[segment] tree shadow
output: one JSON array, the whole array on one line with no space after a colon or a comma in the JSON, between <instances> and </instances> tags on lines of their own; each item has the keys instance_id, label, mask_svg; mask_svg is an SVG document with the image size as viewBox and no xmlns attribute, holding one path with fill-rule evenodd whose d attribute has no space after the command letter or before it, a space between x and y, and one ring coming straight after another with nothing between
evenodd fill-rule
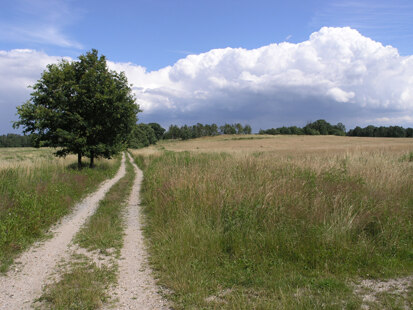
<instances>
[{"instance_id":1,"label":"tree shadow","mask_svg":"<svg viewBox=\"0 0 413 310\"><path fill-rule=\"evenodd\" d=\"M78 164L77 162L73 162L67 166L67 169L72 170L77 170L77 171L85 169L102 170L106 170L110 169L110 165L108 163L104 162L98 162L94 164L93 168L91 168L88 162L82 162L80 169L79 170Z\"/></svg>"},{"instance_id":2,"label":"tree shadow","mask_svg":"<svg viewBox=\"0 0 413 310\"><path fill-rule=\"evenodd\" d=\"M78 164L79 163L75 162L70 164L67 166L67 169L72 170L81 170L85 168L89 168L89 163L82 163L80 168L79 169Z\"/></svg>"}]
</instances>

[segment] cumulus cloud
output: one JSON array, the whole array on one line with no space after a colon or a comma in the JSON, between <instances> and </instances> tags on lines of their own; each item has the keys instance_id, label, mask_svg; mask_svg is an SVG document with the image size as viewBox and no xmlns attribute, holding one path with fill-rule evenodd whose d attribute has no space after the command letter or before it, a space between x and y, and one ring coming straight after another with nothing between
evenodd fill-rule
<instances>
[{"instance_id":1,"label":"cumulus cloud","mask_svg":"<svg viewBox=\"0 0 413 310\"><path fill-rule=\"evenodd\" d=\"M42 52L24 49L18 49L9 51L0 51L0 106L2 113L0 113L0 133L12 132L12 122L17 120L16 113L16 107L28 100L31 91L29 87L35 83L40 77L41 72L46 68L47 64L58 62L63 57L50 56Z\"/></svg>"},{"instance_id":2,"label":"cumulus cloud","mask_svg":"<svg viewBox=\"0 0 413 310\"><path fill-rule=\"evenodd\" d=\"M264 126L299 123L323 117L339 121L355 122L366 121L373 115L409 121L399 115L413 114L413 57L402 57L395 48L374 41L349 28L323 28L310 36L309 40L298 44L284 43L274 44L251 50L236 48L217 49L198 55L189 55L173 65L154 72L146 72L144 68L130 64L110 63L112 69L125 71L131 82L137 86L135 90L137 98L147 115L154 119L159 115L168 115L172 121L179 120L190 122L189 116L195 118L191 121L249 121L256 126Z\"/></svg>"},{"instance_id":3,"label":"cumulus cloud","mask_svg":"<svg viewBox=\"0 0 413 310\"><path fill-rule=\"evenodd\" d=\"M172 123L222 122L237 122L250 123L254 130L283 125L303 125L307 122L322 118L332 122L343 122L349 127L394 120L401 125L412 126L413 106L413 56L400 56L397 50L390 46L385 46L362 35L356 30L349 28L324 28L311 35L307 41L296 44L286 42L265 46L250 50L239 48L215 49L199 55L189 55L172 65L149 73L144 67L130 63L121 63L109 62L109 68L118 71L124 71L133 87L138 102L144 111L140 117L142 121L156 121L166 126ZM4 60L11 53L26 55L24 61L18 62L24 67L32 68L30 72L41 71L45 64L56 59L35 51L12 51L0 53L0 69ZM8 69L15 86L19 84L18 79L28 81L34 76L25 74L26 69L22 70ZM5 80L6 85L13 82Z\"/></svg>"}]
</instances>

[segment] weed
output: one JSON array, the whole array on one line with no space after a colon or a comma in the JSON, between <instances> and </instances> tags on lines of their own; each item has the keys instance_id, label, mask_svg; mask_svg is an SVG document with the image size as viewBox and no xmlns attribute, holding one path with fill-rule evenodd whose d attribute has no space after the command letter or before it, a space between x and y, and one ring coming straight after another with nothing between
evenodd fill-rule
<instances>
[{"instance_id":1,"label":"weed","mask_svg":"<svg viewBox=\"0 0 413 310\"><path fill-rule=\"evenodd\" d=\"M404 162L402 161L413 162L413 152L408 152L410 153L404 154L404 155L400 157L399 161Z\"/></svg>"}]
</instances>

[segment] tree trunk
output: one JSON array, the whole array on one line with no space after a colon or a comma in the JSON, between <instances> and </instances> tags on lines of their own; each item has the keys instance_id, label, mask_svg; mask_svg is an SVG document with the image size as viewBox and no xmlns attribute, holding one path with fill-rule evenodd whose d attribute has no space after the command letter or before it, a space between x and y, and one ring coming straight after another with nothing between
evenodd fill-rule
<instances>
[{"instance_id":1,"label":"tree trunk","mask_svg":"<svg viewBox=\"0 0 413 310\"><path fill-rule=\"evenodd\" d=\"M82 164L81 160L82 156L80 152L78 154L78 169L80 170L82 168Z\"/></svg>"},{"instance_id":2,"label":"tree trunk","mask_svg":"<svg viewBox=\"0 0 413 310\"><path fill-rule=\"evenodd\" d=\"M94 156L93 152L91 152L90 161L90 168L94 168Z\"/></svg>"}]
</instances>

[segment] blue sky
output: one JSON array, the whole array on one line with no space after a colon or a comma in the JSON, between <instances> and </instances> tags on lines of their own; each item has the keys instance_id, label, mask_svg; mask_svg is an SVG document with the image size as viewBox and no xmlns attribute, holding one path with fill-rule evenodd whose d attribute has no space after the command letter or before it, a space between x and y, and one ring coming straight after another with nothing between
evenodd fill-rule
<instances>
[{"instance_id":1,"label":"blue sky","mask_svg":"<svg viewBox=\"0 0 413 310\"><path fill-rule=\"evenodd\" d=\"M0 103L2 110L0 133L11 132L10 120L14 119L15 107L30 97L26 87L38 79L45 65L63 57L74 58L92 48L96 48L112 62L111 68L124 71L134 85L138 101L145 110L139 118L143 121L158 121L166 126L172 123L181 123L238 121L252 124L254 130L283 125L303 125L308 121L324 118L332 122L344 121L349 128L355 125L395 123L413 127L413 95L409 90L413 83L408 77L412 70L413 40L413 2L409 0L344 1L330 0L287 1L177 0L104 1L54 0L24 0L4 1L0 2L0 77L14 83L0 90ZM362 62L364 67L379 75L383 71L383 82L375 80L365 72L361 82L355 85L349 76L347 67L337 68L347 79L333 77L330 71L323 73L320 80L326 80L323 85L308 85L307 79L320 72L319 64L323 66L347 48L352 49L352 56L346 61L356 65ZM286 65L272 66L272 71L262 71L257 62L249 66L251 58L257 61L256 53L266 53L262 58L269 62L281 55L295 55L295 59ZM380 82L385 84L396 74L400 81L392 89L367 92L361 89L367 89ZM279 81L297 81L299 75L300 81L297 86L299 91ZM271 48L273 43L291 42L295 50L282 46ZM373 43L383 44L383 51L379 60ZM320 63L306 61L315 49ZM400 67L397 73L389 73L390 65ZM320 31L324 27L334 27L337 31ZM397 52L398 64L390 63L394 56ZM378 64L371 68L369 57ZM278 76L280 68L284 68L284 76ZM395 50L384 49L390 44ZM388 61L389 65L382 68L382 63ZM305 42L312 48L306 49Z\"/></svg>"}]
</instances>

